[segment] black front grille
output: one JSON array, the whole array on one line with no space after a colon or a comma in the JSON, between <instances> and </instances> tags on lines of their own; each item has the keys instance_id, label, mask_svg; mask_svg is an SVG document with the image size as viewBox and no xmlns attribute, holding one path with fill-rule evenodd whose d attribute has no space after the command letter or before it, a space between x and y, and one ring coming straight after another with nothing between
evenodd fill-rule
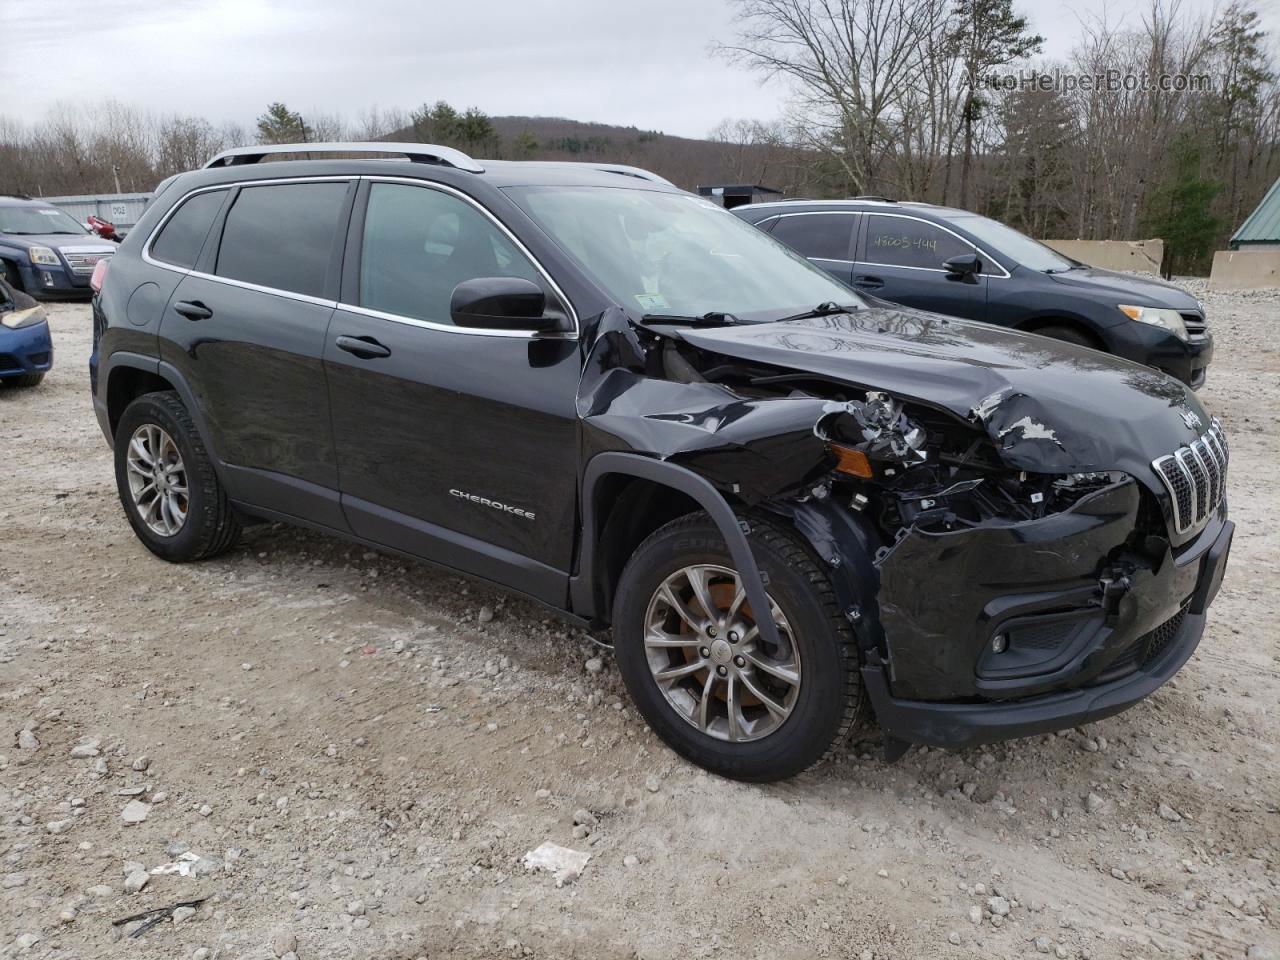
<instances>
[{"instance_id":1,"label":"black front grille","mask_svg":"<svg viewBox=\"0 0 1280 960\"><path fill-rule=\"evenodd\" d=\"M13 356L9 354L0 354L0 372L10 371L23 369L22 364Z\"/></svg>"},{"instance_id":2,"label":"black front grille","mask_svg":"<svg viewBox=\"0 0 1280 960\"><path fill-rule=\"evenodd\" d=\"M1203 316L1197 313L1188 312L1181 314L1186 329L1189 336L1194 338L1203 337L1207 329L1207 324Z\"/></svg>"},{"instance_id":3,"label":"black front grille","mask_svg":"<svg viewBox=\"0 0 1280 960\"><path fill-rule=\"evenodd\" d=\"M1178 635L1184 622L1186 614L1185 605L1172 617L1145 636L1146 643L1143 652L1140 665L1144 666L1157 658Z\"/></svg>"}]
</instances>

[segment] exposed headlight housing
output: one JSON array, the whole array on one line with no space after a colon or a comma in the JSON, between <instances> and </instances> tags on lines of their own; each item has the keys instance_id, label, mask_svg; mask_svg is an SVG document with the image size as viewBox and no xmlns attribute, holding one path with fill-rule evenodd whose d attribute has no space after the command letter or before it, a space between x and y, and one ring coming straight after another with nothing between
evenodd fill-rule
<instances>
[{"instance_id":1,"label":"exposed headlight housing","mask_svg":"<svg viewBox=\"0 0 1280 960\"><path fill-rule=\"evenodd\" d=\"M31 326L46 321L46 316L42 307L36 306L26 309L0 314L0 325L10 329L18 329Z\"/></svg>"},{"instance_id":2,"label":"exposed headlight housing","mask_svg":"<svg viewBox=\"0 0 1280 960\"><path fill-rule=\"evenodd\" d=\"M1182 317L1178 311L1172 309L1120 304L1117 308L1131 319L1156 326L1163 327L1183 341L1188 340L1188 334Z\"/></svg>"},{"instance_id":3,"label":"exposed headlight housing","mask_svg":"<svg viewBox=\"0 0 1280 960\"><path fill-rule=\"evenodd\" d=\"M33 246L29 248L29 258L32 264L52 266L60 266L61 262L53 249L45 246Z\"/></svg>"}]
</instances>

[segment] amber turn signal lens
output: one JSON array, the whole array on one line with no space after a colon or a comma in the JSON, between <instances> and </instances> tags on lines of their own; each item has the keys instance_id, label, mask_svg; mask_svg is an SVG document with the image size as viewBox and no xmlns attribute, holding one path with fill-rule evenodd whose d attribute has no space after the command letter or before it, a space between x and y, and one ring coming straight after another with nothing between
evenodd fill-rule
<instances>
[{"instance_id":1,"label":"amber turn signal lens","mask_svg":"<svg viewBox=\"0 0 1280 960\"><path fill-rule=\"evenodd\" d=\"M835 444L828 444L828 449L836 458L836 471L863 479L870 479L874 476L872 467L867 457L863 452Z\"/></svg>"}]
</instances>

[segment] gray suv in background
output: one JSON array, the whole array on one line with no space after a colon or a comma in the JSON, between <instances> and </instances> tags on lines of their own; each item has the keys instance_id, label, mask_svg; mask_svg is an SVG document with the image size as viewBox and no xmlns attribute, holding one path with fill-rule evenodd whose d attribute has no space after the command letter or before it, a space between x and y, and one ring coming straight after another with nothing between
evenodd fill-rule
<instances>
[{"instance_id":1,"label":"gray suv in background","mask_svg":"<svg viewBox=\"0 0 1280 960\"><path fill-rule=\"evenodd\" d=\"M1073 260L997 221L967 211L923 203L890 201L880 197L832 201L787 201L739 206L731 212L780 240L846 284L874 297L923 310L1029 331L1103 351L1156 368L1197 389L1204 383L1214 348L1202 305L1188 293L1156 278L1101 269Z\"/></svg>"},{"instance_id":2,"label":"gray suv in background","mask_svg":"<svg viewBox=\"0 0 1280 960\"><path fill-rule=\"evenodd\" d=\"M67 213L50 203L25 197L0 195L0 275L14 288L39 299L68 298L89 298L92 294L89 283L98 261L115 254L116 244L100 239Z\"/></svg>"}]
</instances>

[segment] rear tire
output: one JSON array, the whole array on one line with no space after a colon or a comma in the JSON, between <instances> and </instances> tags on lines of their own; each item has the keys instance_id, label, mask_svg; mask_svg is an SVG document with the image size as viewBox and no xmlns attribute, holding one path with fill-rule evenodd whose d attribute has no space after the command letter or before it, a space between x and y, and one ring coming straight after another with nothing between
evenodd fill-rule
<instances>
[{"instance_id":1,"label":"rear tire","mask_svg":"<svg viewBox=\"0 0 1280 960\"><path fill-rule=\"evenodd\" d=\"M175 391L148 393L132 401L119 420L115 436L115 467L119 498L135 534L151 552L170 562L185 562L213 557L233 547L242 529L190 415ZM160 464L157 470L150 469L152 464Z\"/></svg>"},{"instance_id":2,"label":"rear tire","mask_svg":"<svg viewBox=\"0 0 1280 960\"><path fill-rule=\"evenodd\" d=\"M753 629L754 613L740 601L734 615L732 600L741 588L726 544L716 525L704 513L694 513L670 522L655 532L636 550L622 574L614 607L615 657L623 679L640 713L658 736L683 757L721 776L763 783L794 776L820 760L847 737L862 713L863 700L854 635L838 604L826 574L794 534L771 522L752 517L748 539L757 565L767 574L767 588L786 650L768 650ZM717 615L705 617L695 580ZM684 611L664 600L664 589L678 595ZM673 670L680 675L675 681L665 677Z\"/></svg>"}]
</instances>

